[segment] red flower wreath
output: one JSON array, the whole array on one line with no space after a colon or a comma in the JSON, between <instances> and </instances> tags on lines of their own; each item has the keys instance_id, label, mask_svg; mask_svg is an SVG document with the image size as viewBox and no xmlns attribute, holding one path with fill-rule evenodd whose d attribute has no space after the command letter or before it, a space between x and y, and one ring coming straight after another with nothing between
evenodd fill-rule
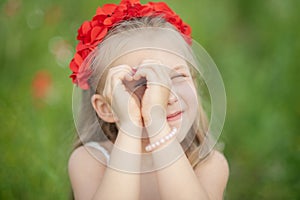
<instances>
[{"instance_id":1,"label":"red flower wreath","mask_svg":"<svg viewBox=\"0 0 300 200\"><path fill-rule=\"evenodd\" d=\"M70 63L70 68L73 72L70 76L72 79L73 83L77 84L80 88L85 90L89 89L88 80L90 73L84 73L87 69L80 69L81 65L86 57L89 55L104 38L109 30L121 21L126 20L133 18L143 17L150 16L162 16L165 20L173 25L186 37L186 41L191 45L191 30L190 26L183 22L177 14L170 9L166 3L162 2L150 2L144 5L140 4L139 0L121 0L120 5L112 4L105 4L102 8L100 7L97 9L96 14L91 21L85 21L81 26L78 31L77 39L79 42L76 48L76 52L73 58Z\"/></svg>"}]
</instances>

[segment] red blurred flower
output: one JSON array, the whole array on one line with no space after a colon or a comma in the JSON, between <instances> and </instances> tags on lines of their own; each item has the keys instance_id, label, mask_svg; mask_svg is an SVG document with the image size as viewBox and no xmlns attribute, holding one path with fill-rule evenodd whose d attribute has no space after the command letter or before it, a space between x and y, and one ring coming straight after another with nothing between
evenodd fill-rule
<instances>
[{"instance_id":1,"label":"red blurred flower","mask_svg":"<svg viewBox=\"0 0 300 200\"><path fill-rule=\"evenodd\" d=\"M12 17L10 16L15 16L19 11L21 7L21 2L22 4L21 0L8 0L3 6L4 11L7 16Z\"/></svg>"},{"instance_id":2,"label":"red blurred flower","mask_svg":"<svg viewBox=\"0 0 300 200\"><path fill-rule=\"evenodd\" d=\"M45 99L48 95L50 91L52 84L52 78L49 72L44 70L42 71L38 71L33 78L32 83L32 93L34 98L39 99Z\"/></svg>"}]
</instances>

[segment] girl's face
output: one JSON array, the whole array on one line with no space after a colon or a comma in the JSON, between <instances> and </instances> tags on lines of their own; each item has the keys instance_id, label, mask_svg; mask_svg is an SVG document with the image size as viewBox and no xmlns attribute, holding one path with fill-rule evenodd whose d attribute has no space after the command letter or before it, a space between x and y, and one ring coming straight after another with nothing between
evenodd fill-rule
<instances>
[{"instance_id":1,"label":"girl's face","mask_svg":"<svg viewBox=\"0 0 300 200\"><path fill-rule=\"evenodd\" d=\"M154 61L162 64L163 66L158 67L167 67L168 69L169 78L171 79L171 90L167 107L166 109L167 121L171 127L176 127L178 130L177 135L177 139L181 142L191 128L196 118L198 107L198 103L197 92L189 69L186 61L179 57L174 54L165 51L159 50L141 50L124 55L114 62L112 66L116 66L124 64L128 65L132 67L139 67L142 63L148 60ZM143 79L126 83L126 87L131 91L135 93L141 101L146 88L145 82L146 83L145 79L141 78Z\"/></svg>"}]
</instances>

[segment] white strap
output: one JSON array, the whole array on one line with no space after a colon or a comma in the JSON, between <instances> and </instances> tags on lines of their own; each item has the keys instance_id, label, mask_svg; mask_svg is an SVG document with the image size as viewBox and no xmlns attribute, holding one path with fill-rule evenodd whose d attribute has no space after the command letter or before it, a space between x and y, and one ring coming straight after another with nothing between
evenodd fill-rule
<instances>
[{"instance_id":1,"label":"white strap","mask_svg":"<svg viewBox=\"0 0 300 200\"><path fill-rule=\"evenodd\" d=\"M89 142L84 145L90 147L91 147L96 149L102 152L106 158L108 162L110 156L107 150L98 143L96 142Z\"/></svg>"}]
</instances>

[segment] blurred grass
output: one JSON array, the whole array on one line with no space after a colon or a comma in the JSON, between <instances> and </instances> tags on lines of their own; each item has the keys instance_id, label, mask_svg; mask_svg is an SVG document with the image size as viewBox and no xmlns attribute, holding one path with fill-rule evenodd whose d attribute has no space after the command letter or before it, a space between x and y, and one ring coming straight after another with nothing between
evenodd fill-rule
<instances>
[{"instance_id":1,"label":"blurred grass","mask_svg":"<svg viewBox=\"0 0 300 200\"><path fill-rule=\"evenodd\" d=\"M236 0L212 1L208 0L190 1L169 0L165 1L193 27L193 38L206 48L218 66L223 77L226 89L228 102L226 123L220 140L225 143L224 152L230 164L230 178L224 199L300 199L300 178L299 174L300 162L300 138L299 134L300 100L299 86L300 64L299 58L300 44L299 12L300 2L295 0L240 1ZM72 147L72 141L75 134L71 108L72 85L68 77L70 73L68 66L70 51L74 50L77 29L83 21L92 17L97 6L108 1L77 1L63 0L33 1L9 0L0 2L0 125L1 129L0 134L0 199L65 199L69 197L70 188L67 173L67 160ZM41 71L49 75L50 79L45 95L37 95L34 84Z\"/></svg>"}]
</instances>

